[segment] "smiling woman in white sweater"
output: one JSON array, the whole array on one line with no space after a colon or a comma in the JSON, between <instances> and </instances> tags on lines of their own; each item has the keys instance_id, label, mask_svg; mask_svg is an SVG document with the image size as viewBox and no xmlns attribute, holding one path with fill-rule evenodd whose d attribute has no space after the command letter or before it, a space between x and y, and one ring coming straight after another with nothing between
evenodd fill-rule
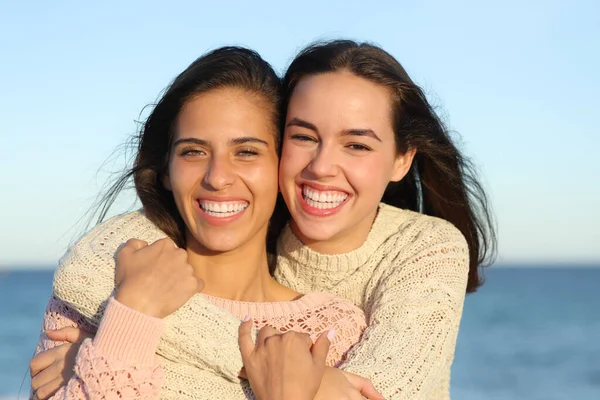
<instances>
[{"instance_id":1,"label":"smiling woman in white sweater","mask_svg":"<svg viewBox=\"0 0 600 400\"><path fill-rule=\"evenodd\" d=\"M278 208L271 222L271 245L277 243L275 279L299 292L325 291L348 299L365 311L368 327L338 368L368 378L386 399L448 399L451 367L465 293L474 291L480 283L478 268L493 258L495 235L486 197L469 163L458 150L421 91L392 56L375 46L343 40L309 46L294 59L283 80L287 115L282 128L283 142L278 183L287 208ZM149 226L139 212L113 218L97 227L92 233L73 246L62 260L55 279L55 294L81 312L91 314L108 293L92 293L93 300L82 300L79 294L87 292L91 271L100 266L114 265L114 251L129 237L152 241L170 234L167 227L155 222ZM258 393L265 393L260 376L279 377L278 363L258 362L241 357L236 337L240 320L217 312L215 304L205 300L192 303L197 318L186 333L186 340L193 336L195 346L171 356L189 358L206 370L235 383L244 359L252 387ZM324 375L321 388L335 385ZM306 352L310 349L301 346L292 352ZM280 357L290 357L282 349Z\"/></svg>"}]
</instances>

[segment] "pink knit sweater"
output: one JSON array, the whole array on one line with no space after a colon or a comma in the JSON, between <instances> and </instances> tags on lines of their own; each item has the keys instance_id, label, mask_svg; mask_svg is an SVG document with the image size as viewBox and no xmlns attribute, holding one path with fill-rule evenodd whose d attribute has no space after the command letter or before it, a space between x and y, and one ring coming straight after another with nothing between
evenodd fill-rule
<instances>
[{"instance_id":1,"label":"pink knit sweater","mask_svg":"<svg viewBox=\"0 0 600 400\"><path fill-rule=\"evenodd\" d=\"M163 321L138 312L125 306L111 298L97 330L63 301L52 296L47 307L36 354L64 343L50 340L43 332L67 327L76 327L95 334L94 340L87 339L83 342L78 353L73 377L54 395L52 399L158 399L164 375L155 353L163 328ZM314 341L322 333L334 328L337 332L329 351L327 363L331 367L340 363L351 346L357 342L366 325L364 313L349 302L324 293L310 293L293 302L256 303L233 301L209 296L205 297L218 306L224 308L240 319L250 315L258 329L269 324L284 332L290 330L309 334ZM318 318L306 319L309 314L317 315ZM318 325L306 321L320 321Z\"/></svg>"}]
</instances>

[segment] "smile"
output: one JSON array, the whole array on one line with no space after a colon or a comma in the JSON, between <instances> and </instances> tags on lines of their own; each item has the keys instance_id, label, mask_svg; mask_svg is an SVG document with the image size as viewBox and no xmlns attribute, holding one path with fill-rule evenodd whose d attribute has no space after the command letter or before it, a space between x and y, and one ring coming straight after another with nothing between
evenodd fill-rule
<instances>
[{"instance_id":1,"label":"smile","mask_svg":"<svg viewBox=\"0 0 600 400\"><path fill-rule=\"evenodd\" d=\"M199 199L198 203L201 209L208 215L213 217L222 218L227 218L233 216L242 212L248 207L248 202L243 201L219 202Z\"/></svg>"},{"instance_id":2,"label":"smile","mask_svg":"<svg viewBox=\"0 0 600 400\"><path fill-rule=\"evenodd\" d=\"M348 194L340 191L320 191L303 184L302 191L302 196L308 205L314 208L326 210L335 208L339 206L348 198Z\"/></svg>"}]
</instances>

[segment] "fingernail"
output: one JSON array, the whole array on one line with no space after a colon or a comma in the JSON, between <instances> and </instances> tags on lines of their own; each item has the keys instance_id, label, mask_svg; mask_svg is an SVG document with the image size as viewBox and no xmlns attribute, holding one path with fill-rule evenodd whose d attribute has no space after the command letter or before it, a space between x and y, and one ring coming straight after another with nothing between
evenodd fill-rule
<instances>
[{"instance_id":1,"label":"fingernail","mask_svg":"<svg viewBox=\"0 0 600 400\"><path fill-rule=\"evenodd\" d=\"M243 319L243 322L246 322L250 320L250 318L247 314Z\"/></svg>"},{"instance_id":2,"label":"fingernail","mask_svg":"<svg viewBox=\"0 0 600 400\"><path fill-rule=\"evenodd\" d=\"M327 337L329 341L332 341L336 334L336 330L332 330L334 329L330 330L329 330L327 334Z\"/></svg>"}]
</instances>

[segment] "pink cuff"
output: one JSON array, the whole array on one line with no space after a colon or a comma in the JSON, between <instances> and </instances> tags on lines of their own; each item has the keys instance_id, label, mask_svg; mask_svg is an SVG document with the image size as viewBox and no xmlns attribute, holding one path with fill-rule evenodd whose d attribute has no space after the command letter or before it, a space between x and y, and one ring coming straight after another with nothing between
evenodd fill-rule
<instances>
[{"instance_id":1,"label":"pink cuff","mask_svg":"<svg viewBox=\"0 0 600 400\"><path fill-rule=\"evenodd\" d=\"M149 365L155 364L155 353L164 328L164 323L162 319L152 317L132 309L118 302L115 298L110 298L94 340L94 345L105 355L130 363Z\"/></svg>"}]
</instances>

